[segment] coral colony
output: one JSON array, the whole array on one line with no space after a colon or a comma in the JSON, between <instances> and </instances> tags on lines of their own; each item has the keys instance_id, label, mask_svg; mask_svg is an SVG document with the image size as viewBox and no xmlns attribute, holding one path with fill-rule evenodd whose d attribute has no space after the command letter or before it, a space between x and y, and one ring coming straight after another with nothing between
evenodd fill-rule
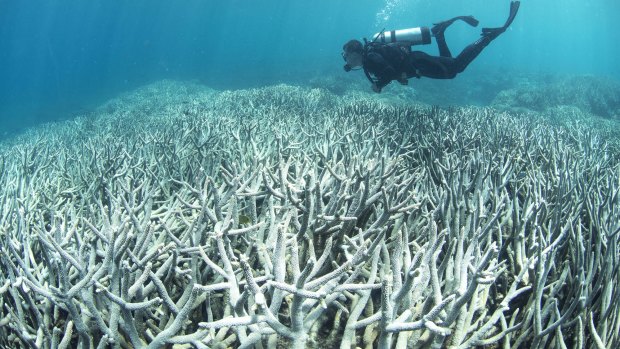
<instances>
[{"instance_id":1,"label":"coral colony","mask_svg":"<svg viewBox=\"0 0 620 349\"><path fill-rule=\"evenodd\" d=\"M618 242L620 227L620 146L604 130L580 121L559 123L543 118L472 107L446 109L392 105L363 95L335 96L324 90L284 86L230 92L219 92L163 81L105 105L91 115L33 130L0 146L0 348L344 348L620 348L620 272Z\"/></svg>"}]
</instances>

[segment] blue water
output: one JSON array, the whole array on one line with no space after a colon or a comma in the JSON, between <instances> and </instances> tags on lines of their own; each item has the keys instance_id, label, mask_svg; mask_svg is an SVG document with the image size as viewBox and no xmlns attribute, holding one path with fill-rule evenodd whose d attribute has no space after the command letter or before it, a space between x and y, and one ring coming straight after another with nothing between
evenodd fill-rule
<instances>
[{"instance_id":1,"label":"blue water","mask_svg":"<svg viewBox=\"0 0 620 349\"><path fill-rule=\"evenodd\" d=\"M500 26L507 16L509 0L315 0L311 1L267 0L258 1L166 0L0 0L0 130L2 134L46 121L71 117L125 91L164 78L192 80L220 89L244 88L282 82L301 83L315 76L344 74L340 54L342 44L349 39L367 37L380 30L425 25L457 15L476 15L482 26ZM620 75L616 17L620 14L620 3L614 0L583 1L569 0L523 0L520 13L509 31L489 46L469 68L482 74L487 69L500 69L510 72L593 74L618 79ZM479 29L457 24L445 34L454 53L478 37ZM434 44L423 49L436 54Z\"/></svg>"}]
</instances>

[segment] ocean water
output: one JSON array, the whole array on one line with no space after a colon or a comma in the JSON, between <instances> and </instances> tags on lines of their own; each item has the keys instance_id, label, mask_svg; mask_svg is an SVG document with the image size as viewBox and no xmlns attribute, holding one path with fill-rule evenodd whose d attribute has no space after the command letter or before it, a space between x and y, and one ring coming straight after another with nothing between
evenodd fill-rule
<instances>
[{"instance_id":1,"label":"ocean water","mask_svg":"<svg viewBox=\"0 0 620 349\"><path fill-rule=\"evenodd\" d=\"M189 0L173 4L167 1L22 1L0 0L0 128L3 133L51 120L67 118L85 111L118 94L157 80L166 79L193 80L214 88L233 89L283 83L302 84L314 77L333 76L337 79L344 76L340 54L342 44L349 39L368 37L384 28L393 29L430 25L434 22L458 15L476 15L483 27L501 25L507 15L508 1L475 0L466 2L451 0L359 0L297 2L274 0L257 2L237 1ZM614 45L616 29L615 17L620 11L620 4L611 0L590 1L562 0L532 1L524 0L519 15L508 32L487 48L470 68L469 75L482 75L500 71L508 76L525 72L537 74L590 74L618 79L620 74L618 45ZM446 33L453 54L478 37L479 29L457 23ZM436 54L436 48L433 44L420 49Z\"/></svg>"}]
</instances>

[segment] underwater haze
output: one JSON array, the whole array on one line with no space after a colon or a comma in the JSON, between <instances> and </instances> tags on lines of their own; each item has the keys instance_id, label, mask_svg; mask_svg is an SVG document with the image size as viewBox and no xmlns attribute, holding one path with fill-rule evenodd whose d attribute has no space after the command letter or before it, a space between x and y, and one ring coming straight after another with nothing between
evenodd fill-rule
<instances>
[{"instance_id":1,"label":"underwater haze","mask_svg":"<svg viewBox=\"0 0 620 349\"><path fill-rule=\"evenodd\" d=\"M72 1L68 0L30 1L0 0L0 129L4 132L81 113L106 99L150 82L164 79L193 80L214 88L231 89L268 85L281 82L301 85L314 77L329 76L344 77L340 54L343 43L352 38L369 37L380 30L424 26L458 15L474 15L481 21L478 29L457 23L445 34L453 52L478 38L480 27L501 25L507 14L509 1L397 0L286 1L282 0L240 1L187 0L174 2L145 0L123 1ZM569 0L523 1L519 14L508 32L489 46L469 68L468 74L484 74L500 70L509 74L527 72L542 74L591 74L619 79L620 69L616 61L620 54L616 39L619 3L612 0L587 1ZM436 54L433 44L418 48Z\"/></svg>"}]
</instances>

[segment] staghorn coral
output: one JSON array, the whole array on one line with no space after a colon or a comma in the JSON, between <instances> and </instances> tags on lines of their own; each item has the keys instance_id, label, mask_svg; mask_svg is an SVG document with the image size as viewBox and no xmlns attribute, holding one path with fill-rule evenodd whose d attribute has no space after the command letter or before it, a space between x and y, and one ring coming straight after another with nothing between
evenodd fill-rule
<instances>
[{"instance_id":1,"label":"staghorn coral","mask_svg":"<svg viewBox=\"0 0 620 349\"><path fill-rule=\"evenodd\" d=\"M571 106L579 109L582 113L586 113L609 119L620 119L620 85L615 81L611 79L592 76L569 76L565 77L550 79L552 81L530 81L514 88L503 91L496 96L491 105L499 109L545 112L550 109L565 106Z\"/></svg>"},{"instance_id":2,"label":"staghorn coral","mask_svg":"<svg viewBox=\"0 0 620 349\"><path fill-rule=\"evenodd\" d=\"M69 122L36 130L1 148L0 181L0 347L102 347L127 348L187 345L197 348L349 348L353 347L406 348L466 348L489 345L514 347L618 347L620 320L618 249L620 172L617 147L581 123L558 125L541 119L474 108L445 109L395 106L360 97L338 98L321 89L310 90L283 85L243 91L208 92L167 99L156 91L174 91L166 82L146 88L101 110L98 119Z\"/></svg>"}]
</instances>

